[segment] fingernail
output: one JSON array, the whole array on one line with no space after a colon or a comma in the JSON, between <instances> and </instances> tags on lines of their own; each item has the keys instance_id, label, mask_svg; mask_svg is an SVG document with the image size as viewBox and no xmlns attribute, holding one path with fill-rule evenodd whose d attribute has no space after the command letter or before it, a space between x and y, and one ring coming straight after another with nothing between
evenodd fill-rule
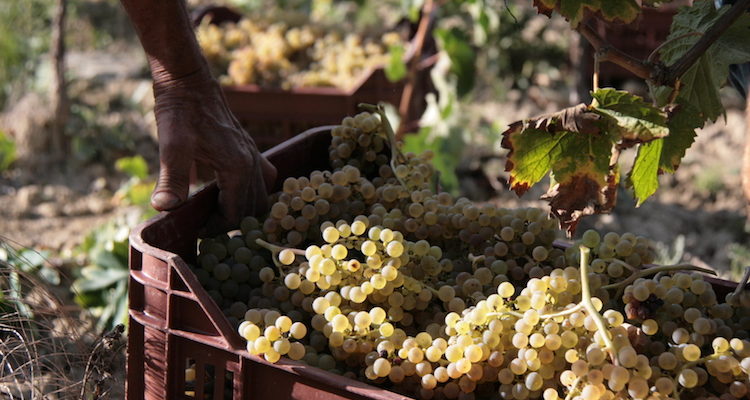
<instances>
[{"instance_id":1,"label":"fingernail","mask_svg":"<svg viewBox=\"0 0 750 400\"><path fill-rule=\"evenodd\" d=\"M169 210L175 208L179 204L180 200L178 197L171 193L166 191L161 191L154 194L151 200L154 207L160 210Z\"/></svg>"}]
</instances>

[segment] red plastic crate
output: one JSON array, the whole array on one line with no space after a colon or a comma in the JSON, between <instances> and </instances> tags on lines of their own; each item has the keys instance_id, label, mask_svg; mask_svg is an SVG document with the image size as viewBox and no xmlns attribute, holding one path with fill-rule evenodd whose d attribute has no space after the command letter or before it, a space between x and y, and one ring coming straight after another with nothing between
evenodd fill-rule
<instances>
[{"instance_id":1,"label":"red plastic crate","mask_svg":"<svg viewBox=\"0 0 750 400\"><path fill-rule=\"evenodd\" d=\"M326 400L330 399L409 400L405 396L337 375L284 358L274 365L246 352L245 343L187 266L196 259L198 232L217 206L218 189L212 185L190 198L185 205L169 213L162 213L136 228L130 235L129 321L126 400L207 399L259 400L274 399ZM286 177L303 175L317 169L326 169L331 126L309 130L264 153L278 169L277 190ZM718 296L722 297L735 287L736 283L706 278L713 284ZM188 387L185 381L185 371L188 365L195 365L196 377L194 386ZM185 394L187 390L194 391L194 398Z\"/></svg>"},{"instance_id":2,"label":"red plastic crate","mask_svg":"<svg viewBox=\"0 0 750 400\"><path fill-rule=\"evenodd\" d=\"M203 399L306 399L356 399L403 400L407 397L286 359L273 364L247 353L244 342L189 269L188 262L195 261L197 253L197 233L217 206L217 187L209 186L194 196L183 206L173 212L162 213L136 228L130 235L130 267L128 348L126 400ZM278 185L288 176L297 176L325 167L331 127L323 127L305 132L265 153L279 171ZM191 363L196 368L195 397L186 396L185 369Z\"/></svg>"},{"instance_id":3,"label":"red plastic crate","mask_svg":"<svg viewBox=\"0 0 750 400\"><path fill-rule=\"evenodd\" d=\"M311 128L338 123L345 117L360 112L357 104L387 102L404 111L402 116L405 133L418 129L418 122L426 107L425 94L435 91L429 73L437 60L435 44L430 33L433 12L428 12L425 17L428 28L421 39L416 33L411 39L410 54L406 55L409 64L416 62L416 72L412 86L413 90L408 98L402 98L408 79L392 82L387 79L383 67L372 68L364 72L357 83L348 89L332 87L301 87L289 89L268 88L255 85L224 86L223 90L230 109L244 127L253 137L259 150L266 150L289 139L294 135ZM195 25L206 17L211 23L238 22L240 15L225 7L209 7L199 10L193 17Z\"/></svg>"}]
</instances>

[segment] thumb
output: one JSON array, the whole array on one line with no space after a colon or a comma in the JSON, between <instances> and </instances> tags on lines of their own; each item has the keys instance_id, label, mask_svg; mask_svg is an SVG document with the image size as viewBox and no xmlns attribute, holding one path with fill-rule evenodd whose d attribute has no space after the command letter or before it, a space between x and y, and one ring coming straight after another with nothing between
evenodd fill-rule
<instances>
[{"instance_id":1,"label":"thumb","mask_svg":"<svg viewBox=\"0 0 750 400\"><path fill-rule=\"evenodd\" d=\"M189 192L190 174L192 159L184 154L180 155L179 152L175 152L165 148L162 152L161 157L159 178L151 198L151 203L152 207L159 211L164 211L174 209L183 203L187 198Z\"/></svg>"}]
</instances>

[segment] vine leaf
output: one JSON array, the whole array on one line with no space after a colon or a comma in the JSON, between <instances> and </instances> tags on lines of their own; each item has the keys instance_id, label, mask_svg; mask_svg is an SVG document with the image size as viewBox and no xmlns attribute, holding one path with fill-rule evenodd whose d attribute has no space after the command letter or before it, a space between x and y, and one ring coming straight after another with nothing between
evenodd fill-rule
<instances>
[{"instance_id":1,"label":"vine leaf","mask_svg":"<svg viewBox=\"0 0 750 400\"><path fill-rule=\"evenodd\" d=\"M655 193L659 186L658 177L660 159L664 142L663 140L655 140L650 142L639 145L637 154L631 171L628 177L628 182L632 187L637 202L636 207L640 206L646 199Z\"/></svg>"},{"instance_id":2,"label":"vine leaf","mask_svg":"<svg viewBox=\"0 0 750 400\"><path fill-rule=\"evenodd\" d=\"M641 11L641 7L636 0L534 0L534 6L538 9L540 13L550 15L552 10L556 10L569 21L572 26L576 27L584 17L587 12L590 12L599 15L607 21L616 21L625 23L629 23L636 19Z\"/></svg>"},{"instance_id":3,"label":"vine leaf","mask_svg":"<svg viewBox=\"0 0 750 400\"><path fill-rule=\"evenodd\" d=\"M738 64L750 61L750 43L747 39L750 28L750 15L744 14L722 34L688 71L680 79L680 86L677 103L692 105L704 120L714 121L725 112L721 102L719 89L726 82L730 64ZM667 65L671 65L681 58L718 19L729 9L728 5L716 11L713 2L708 1L694 2L693 6L680 8L673 20L670 33L659 54L662 62ZM659 105L665 105L672 91L661 87L652 88L652 94Z\"/></svg>"},{"instance_id":4,"label":"vine leaf","mask_svg":"<svg viewBox=\"0 0 750 400\"><path fill-rule=\"evenodd\" d=\"M663 172L674 173L678 167L687 149L691 147L696 137L696 129L703 126L703 121L696 109L689 105L678 105L669 110L668 124L670 132L669 136L660 140L664 141L659 162L659 173Z\"/></svg>"},{"instance_id":5,"label":"vine leaf","mask_svg":"<svg viewBox=\"0 0 750 400\"><path fill-rule=\"evenodd\" d=\"M667 136L669 132L665 113L649 104L643 101L643 99L630 93L609 88L605 88L592 93L593 100L592 109L603 116L613 119L615 124L611 132L624 139L643 142Z\"/></svg>"},{"instance_id":6,"label":"vine leaf","mask_svg":"<svg viewBox=\"0 0 750 400\"><path fill-rule=\"evenodd\" d=\"M591 105L582 104L554 113L514 123L503 134L502 146L509 150L506 168L510 173L510 188L520 196L549 173L551 177L550 187L544 198L550 202L551 212L559 219L561 226L572 232L581 218L586 215L610 211L614 205L620 175L612 149L616 145L620 148L641 146L633 169L629 175L629 180L640 204L658 188L658 176L664 139L670 134L667 113L645 102L639 97L626 92L606 88L592 93L593 100Z\"/></svg>"},{"instance_id":7,"label":"vine leaf","mask_svg":"<svg viewBox=\"0 0 750 400\"><path fill-rule=\"evenodd\" d=\"M545 198L550 201L552 211L559 219L562 226L572 232L581 216L601 212L612 202L613 191L609 187L614 182L610 182L610 162L612 143L610 136L600 132L598 124L600 116L582 104L553 114L514 123L503 134L502 146L509 150L506 170L510 172L510 186L519 196L526 192L529 188L550 173L553 181Z\"/></svg>"},{"instance_id":8,"label":"vine leaf","mask_svg":"<svg viewBox=\"0 0 750 400\"><path fill-rule=\"evenodd\" d=\"M459 96L463 96L473 88L476 74L476 53L470 44L470 41L466 34L456 27L451 29L435 29L434 33L436 38L441 42L441 46L450 58L451 64L450 68L457 78L457 88Z\"/></svg>"}]
</instances>

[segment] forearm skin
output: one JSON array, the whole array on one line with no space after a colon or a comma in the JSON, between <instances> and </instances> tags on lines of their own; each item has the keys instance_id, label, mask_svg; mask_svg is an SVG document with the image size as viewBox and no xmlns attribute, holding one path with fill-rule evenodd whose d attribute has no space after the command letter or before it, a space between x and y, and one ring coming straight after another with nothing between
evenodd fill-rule
<instances>
[{"instance_id":1,"label":"forearm skin","mask_svg":"<svg viewBox=\"0 0 750 400\"><path fill-rule=\"evenodd\" d=\"M132 22L147 56L156 91L170 86L177 85L184 81L191 82L211 80L207 64L201 52L193 31L187 10L183 0L120 0Z\"/></svg>"}]
</instances>

